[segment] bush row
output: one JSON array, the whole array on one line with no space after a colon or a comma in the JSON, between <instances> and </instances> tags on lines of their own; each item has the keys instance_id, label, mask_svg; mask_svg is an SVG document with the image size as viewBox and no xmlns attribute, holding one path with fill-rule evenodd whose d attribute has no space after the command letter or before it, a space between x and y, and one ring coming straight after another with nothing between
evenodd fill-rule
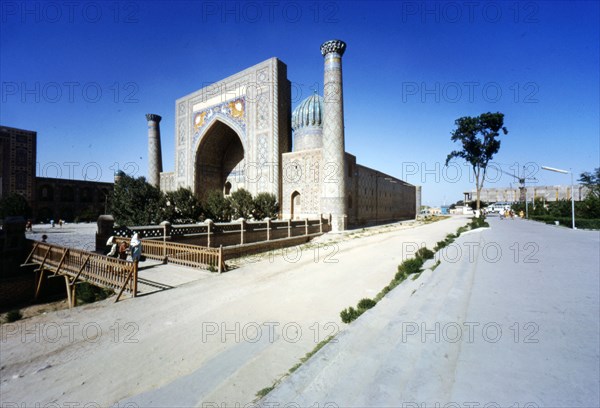
<instances>
[{"instance_id":1,"label":"bush row","mask_svg":"<svg viewBox=\"0 0 600 408\"><path fill-rule=\"evenodd\" d=\"M464 232L470 230L489 226L484 217L473 217L470 223L464 226L458 228L456 234L448 234L445 239L436 243L433 251L425 247L420 248L416 253L414 258L407 259L400 264L394 277L389 284L380 291L374 299L364 298L359 301L356 308L352 307L348 307L339 313L343 323L349 323L356 319L367 310L373 307L388 293L413 274L415 277L422 272L422 267L425 261L429 259L433 259L436 252L450 244Z\"/></svg>"},{"instance_id":2,"label":"bush row","mask_svg":"<svg viewBox=\"0 0 600 408\"><path fill-rule=\"evenodd\" d=\"M548 224L554 224L556 220L561 225L572 227L572 217L558 217L550 215L539 215L537 216L530 216L530 219L547 223ZM600 219L578 219L576 216L575 221L575 227L582 229L600 229Z\"/></svg>"}]
</instances>

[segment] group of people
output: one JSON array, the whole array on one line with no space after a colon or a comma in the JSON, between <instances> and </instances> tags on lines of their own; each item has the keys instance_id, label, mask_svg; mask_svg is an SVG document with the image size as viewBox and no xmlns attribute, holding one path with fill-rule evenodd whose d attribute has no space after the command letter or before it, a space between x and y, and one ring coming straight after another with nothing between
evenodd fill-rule
<instances>
[{"instance_id":1,"label":"group of people","mask_svg":"<svg viewBox=\"0 0 600 408\"><path fill-rule=\"evenodd\" d=\"M58 224L61 229L64 223L65 223L64 220L60 219L59 218L58 223ZM54 219L51 219L50 222L51 227L53 228L55 227L55 223Z\"/></svg>"},{"instance_id":2,"label":"group of people","mask_svg":"<svg viewBox=\"0 0 600 408\"><path fill-rule=\"evenodd\" d=\"M135 262L139 262L142 254L142 244L140 239L138 233L135 233L131 239L129 245L126 240L121 240L120 242L113 236L110 237L107 242L107 246L110 246L110 250L107 254L107 256L117 258L127 261L128 255L131 255L132 261Z\"/></svg>"},{"instance_id":3,"label":"group of people","mask_svg":"<svg viewBox=\"0 0 600 408\"><path fill-rule=\"evenodd\" d=\"M507 219L509 218L514 220L515 214L514 210L510 209L505 209L505 210L500 212L500 219L506 218ZM520 217L524 217L523 216L521 213ZM520 212L522 213L522 211Z\"/></svg>"}]
</instances>

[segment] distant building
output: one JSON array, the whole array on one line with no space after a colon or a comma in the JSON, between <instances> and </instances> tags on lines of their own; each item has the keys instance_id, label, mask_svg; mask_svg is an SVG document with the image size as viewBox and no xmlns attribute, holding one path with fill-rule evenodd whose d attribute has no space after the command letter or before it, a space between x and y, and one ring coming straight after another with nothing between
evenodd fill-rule
<instances>
[{"instance_id":1,"label":"distant building","mask_svg":"<svg viewBox=\"0 0 600 408\"><path fill-rule=\"evenodd\" d=\"M105 213L108 199L113 190L114 183L53 178L36 177L35 172L37 156L37 132L4 126L0 126L0 155L1 159L0 172L0 198L13 193L21 194L26 198L33 211L33 219L39 222L46 222L52 219L57 220L62 219L70 222L80 220L96 220L100 214Z\"/></svg>"},{"instance_id":2,"label":"distant building","mask_svg":"<svg viewBox=\"0 0 600 408\"><path fill-rule=\"evenodd\" d=\"M553 186L527 186L526 192L522 192L519 187L503 188L485 188L480 191L480 200L490 203L499 202L516 202L523 201L520 197L525 197L525 193L528 201L539 199L546 201L570 200L572 192L571 185L557 185ZM574 185L574 200L579 201L584 200L588 193L587 187L580 185ZM469 193L474 200L476 196L476 191L474 190Z\"/></svg>"},{"instance_id":3,"label":"distant building","mask_svg":"<svg viewBox=\"0 0 600 408\"><path fill-rule=\"evenodd\" d=\"M33 131L0 126L0 155L1 159L0 172L0 198L11 193L15 192L24 196L30 204L34 202L35 192L36 141L37 133Z\"/></svg>"}]
</instances>

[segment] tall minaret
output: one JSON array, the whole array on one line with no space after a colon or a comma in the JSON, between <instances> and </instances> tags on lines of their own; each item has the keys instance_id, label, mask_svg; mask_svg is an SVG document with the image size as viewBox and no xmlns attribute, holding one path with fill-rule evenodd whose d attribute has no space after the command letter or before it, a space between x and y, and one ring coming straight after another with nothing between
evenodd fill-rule
<instances>
[{"instance_id":1,"label":"tall minaret","mask_svg":"<svg viewBox=\"0 0 600 408\"><path fill-rule=\"evenodd\" d=\"M148 122L148 182L155 187L160 188L160 172L162 172L162 155L161 151L160 128L159 124L162 118L158 115L154 114L146 114L146 118Z\"/></svg>"},{"instance_id":2,"label":"tall minaret","mask_svg":"<svg viewBox=\"0 0 600 408\"><path fill-rule=\"evenodd\" d=\"M347 207L346 202L345 173L344 168L345 156L343 101L342 66L342 57L347 45L341 40L331 40L321 44L321 52L324 57L324 112L322 137L323 141L322 155L323 165L321 175L322 179L321 206L321 212L332 215L332 232L346 230Z\"/></svg>"}]
</instances>

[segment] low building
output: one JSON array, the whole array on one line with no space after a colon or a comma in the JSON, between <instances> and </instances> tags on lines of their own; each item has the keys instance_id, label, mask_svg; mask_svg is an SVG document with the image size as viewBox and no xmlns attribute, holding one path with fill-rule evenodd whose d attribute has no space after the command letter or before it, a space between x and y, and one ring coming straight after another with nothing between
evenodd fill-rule
<instances>
[{"instance_id":1,"label":"low building","mask_svg":"<svg viewBox=\"0 0 600 408\"><path fill-rule=\"evenodd\" d=\"M15 192L26 198L33 212L32 218L37 222L47 222L53 219L57 221L61 219L71 222L78 221L94 221L102 214L106 212L109 198L113 190L113 183L55 178L35 177L37 154L37 132L4 126L0 126L0 155L2 159L0 167L0 198Z\"/></svg>"}]
</instances>

